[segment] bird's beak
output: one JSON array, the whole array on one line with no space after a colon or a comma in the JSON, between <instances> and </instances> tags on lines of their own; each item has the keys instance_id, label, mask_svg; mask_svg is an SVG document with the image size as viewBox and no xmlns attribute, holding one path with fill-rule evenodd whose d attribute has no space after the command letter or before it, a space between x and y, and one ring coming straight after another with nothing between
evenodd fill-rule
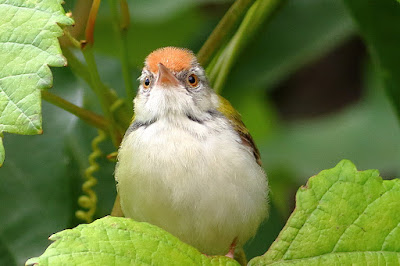
<instances>
[{"instance_id":1,"label":"bird's beak","mask_svg":"<svg viewBox=\"0 0 400 266\"><path fill-rule=\"evenodd\" d=\"M158 66L158 73L156 81L156 85L159 85L163 87L170 87L177 86L179 85L179 81L173 74L170 70L161 63L159 63Z\"/></svg>"}]
</instances>

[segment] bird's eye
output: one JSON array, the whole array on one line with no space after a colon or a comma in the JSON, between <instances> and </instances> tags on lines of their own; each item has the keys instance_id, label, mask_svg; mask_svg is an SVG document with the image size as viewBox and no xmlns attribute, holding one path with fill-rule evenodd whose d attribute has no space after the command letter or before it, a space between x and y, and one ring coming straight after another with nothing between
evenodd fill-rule
<instances>
[{"instance_id":1,"label":"bird's eye","mask_svg":"<svg viewBox=\"0 0 400 266\"><path fill-rule=\"evenodd\" d=\"M192 87L196 87L198 84L198 77L194 74L192 74L188 76L187 80L190 86L191 85Z\"/></svg>"},{"instance_id":2,"label":"bird's eye","mask_svg":"<svg viewBox=\"0 0 400 266\"><path fill-rule=\"evenodd\" d=\"M146 89L148 89L150 85L151 82L149 77L146 77L143 82L143 87Z\"/></svg>"}]
</instances>

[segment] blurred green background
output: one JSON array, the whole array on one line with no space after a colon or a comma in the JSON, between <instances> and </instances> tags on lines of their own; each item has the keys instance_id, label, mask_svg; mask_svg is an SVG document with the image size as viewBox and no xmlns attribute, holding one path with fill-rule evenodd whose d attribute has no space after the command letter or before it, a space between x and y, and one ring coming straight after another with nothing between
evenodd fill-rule
<instances>
[{"instance_id":1,"label":"blurred green background","mask_svg":"<svg viewBox=\"0 0 400 266\"><path fill-rule=\"evenodd\" d=\"M264 223L257 236L245 246L248 258L263 254L281 230L294 207L295 192L311 176L324 169L333 167L342 159L351 159L360 170L375 168L379 170L384 178L400 177L400 130L395 111L385 94L382 82L368 54L365 42L360 38L358 28L344 2L333 0L288 0L258 32L241 54L228 78L222 93L242 115L260 150L271 188L271 209L269 220ZM0 172L0 265L21 265L29 258L41 254L49 244L47 237L53 233L76 226L80 221L75 218L78 197L81 193L83 171L88 165L88 156L91 151L90 143L97 131L61 109L43 101L43 122L44 134L40 136L26 136L8 135L5 142L6 160ZM130 2L131 26L129 30L129 61L132 66L132 78L137 88L137 80L145 56L156 48L170 45L190 48L196 53L233 1L223 0L192 1L188 0L137 0ZM102 80L123 96L124 88L115 37L107 1L103 1L98 16L95 32L96 58ZM51 91L81 106L100 112L97 99L84 82L75 76L68 68L53 68L54 85ZM116 193L113 175L114 164L103 157L99 161L101 168L95 175L99 180L96 190L99 200L96 218L110 214ZM85 1L66 1L65 11L85 10ZM105 156L115 150L109 139L101 145ZM393 41L400 42L400 35L393 36ZM76 31L82 31L77 20Z\"/></svg>"}]
</instances>

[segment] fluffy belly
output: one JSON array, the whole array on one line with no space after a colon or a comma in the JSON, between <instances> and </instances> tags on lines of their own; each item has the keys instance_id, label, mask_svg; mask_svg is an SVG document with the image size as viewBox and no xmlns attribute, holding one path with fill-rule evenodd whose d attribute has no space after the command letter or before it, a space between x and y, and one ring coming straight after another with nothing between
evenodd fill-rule
<instances>
[{"instance_id":1,"label":"fluffy belly","mask_svg":"<svg viewBox=\"0 0 400 266\"><path fill-rule=\"evenodd\" d=\"M197 248L202 252L210 255L227 253L230 245L237 236L240 246L254 235L259 225L266 216L267 212L267 181L263 170L259 167L251 153L237 141L236 136L228 132L224 134L207 132L207 137L193 135L180 128L165 128L152 125L147 128L141 128L131 133L125 138L119 153L119 160L115 175L118 182L118 189L121 199L121 207L126 217L156 225L175 235L183 241Z\"/></svg>"}]
</instances>

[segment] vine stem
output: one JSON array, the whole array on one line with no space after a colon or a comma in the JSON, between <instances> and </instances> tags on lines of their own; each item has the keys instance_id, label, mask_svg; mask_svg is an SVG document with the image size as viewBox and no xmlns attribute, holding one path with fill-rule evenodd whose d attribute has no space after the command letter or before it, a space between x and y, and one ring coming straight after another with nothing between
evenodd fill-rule
<instances>
[{"instance_id":1,"label":"vine stem","mask_svg":"<svg viewBox=\"0 0 400 266\"><path fill-rule=\"evenodd\" d=\"M121 62L121 65L126 94L128 101L128 105L131 110L133 110L133 105L132 101L134 97L134 89L131 75L130 74L129 56L128 51L128 35L127 35L130 23L129 7L126 0L119 0L120 4L120 8L121 16L119 16L116 0L109 0L113 23L116 33L118 41L119 49L120 53L119 54Z\"/></svg>"},{"instance_id":2,"label":"vine stem","mask_svg":"<svg viewBox=\"0 0 400 266\"><path fill-rule=\"evenodd\" d=\"M81 78L91 87L92 87L90 75L87 66L82 63L74 54L69 48L64 47L62 50L63 55L67 58L68 65L71 69L73 73L77 76Z\"/></svg>"},{"instance_id":3,"label":"vine stem","mask_svg":"<svg viewBox=\"0 0 400 266\"><path fill-rule=\"evenodd\" d=\"M88 19L86 27L85 35L86 41L90 46L93 45L94 41L94 33L95 23L97 15L101 0L93 0Z\"/></svg>"},{"instance_id":4,"label":"vine stem","mask_svg":"<svg viewBox=\"0 0 400 266\"><path fill-rule=\"evenodd\" d=\"M99 129L103 130L107 130L108 127L107 122L103 117L93 112L86 109L80 107L54 94L44 90L41 91L42 98L48 102L65 110L73 114L81 119L87 123Z\"/></svg>"},{"instance_id":5,"label":"vine stem","mask_svg":"<svg viewBox=\"0 0 400 266\"><path fill-rule=\"evenodd\" d=\"M113 101L110 90L102 83L95 60L93 50L94 36L93 38L94 32L95 24L98 11L101 0L93 0L92 6L89 15L86 27L85 36L87 40L81 41L81 50L85 59L91 82L89 82L92 88L100 102L100 105L104 114L106 118L109 122L109 132L111 136L113 142L115 146L118 146L120 141L119 136L116 135L117 129L118 128L111 112L111 108Z\"/></svg>"},{"instance_id":6,"label":"vine stem","mask_svg":"<svg viewBox=\"0 0 400 266\"><path fill-rule=\"evenodd\" d=\"M201 48L197 55L198 62L205 67L209 64L213 56L223 44L226 38L230 35L234 28L237 22L243 15L247 11L250 6L255 0L236 0L226 13L211 34L204 44Z\"/></svg>"},{"instance_id":7,"label":"vine stem","mask_svg":"<svg viewBox=\"0 0 400 266\"><path fill-rule=\"evenodd\" d=\"M218 93L220 93L224 85L228 75L235 61L248 42L249 42L265 20L270 17L283 0L257 0L250 8L247 12L239 28L217 59L210 72L210 80L213 85L214 90Z\"/></svg>"},{"instance_id":8,"label":"vine stem","mask_svg":"<svg viewBox=\"0 0 400 266\"><path fill-rule=\"evenodd\" d=\"M109 133L115 135L111 137L116 147L118 147L121 139L126 129L130 125L131 115L132 109L128 108L123 100L118 98L116 94L100 80L98 75L95 75L97 81L97 85L101 88L96 90L96 84L92 81L92 77L89 70L88 66L82 63L74 54L69 48L63 48L63 54L67 59L69 67L73 70L74 74L78 76L84 80L91 88L97 95L96 91L100 91L101 94L105 95L101 97L104 98L108 101L107 106L110 105L109 109L113 119L114 120L108 121L105 118L108 128L111 122L115 123L115 125L112 127L117 130ZM115 108L115 105L118 103L119 108ZM91 47L85 47L86 49Z\"/></svg>"},{"instance_id":9,"label":"vine stem","mask_svg":"<svg viewBox=\"0 0 400 266\"><path fill-rule=\"evenodd\" d=\"M111 112L112 100L109 96L110 94L107 87L105 87L101 81L98 71L93 52L92 46L87 46L82 49L82 51L88 67L89 73L91 80L92 88L95 93L99 99L102 110L106 118L109 122L109 129L114 145L118 147L120 141L118 136L115 135L114 132L117 132L114 119Z\"/></svg>"},{"instance_id":10,"label":"vine stem","mask_svg":"<svg viewBox=\"0 0 400 266\"><path fill-rule=\"evenodd\" d=\"M71 43L74 47L79 49L81 47L81 43L76 39L73 37L70 31L65 29L64 32L66 38L67 36L67 38Z\"/></svg>"},{"instance_id":11,"label":"vine stem","mask_svg":"<svg viewBox=\"0 0 400 266\"><path fill-rule=\"evenodd\" d=\"M82 51L88 67L89 73L90 78L93 85L93 89L99 99L102 109L107 119L110 119L111 115L110 110L111 103L109 98L107 97L107 93L103 93L103 88L104 88L100 78L94 56L93 51L91 47L85 47Z\"/></svg>"}]
</instances>

